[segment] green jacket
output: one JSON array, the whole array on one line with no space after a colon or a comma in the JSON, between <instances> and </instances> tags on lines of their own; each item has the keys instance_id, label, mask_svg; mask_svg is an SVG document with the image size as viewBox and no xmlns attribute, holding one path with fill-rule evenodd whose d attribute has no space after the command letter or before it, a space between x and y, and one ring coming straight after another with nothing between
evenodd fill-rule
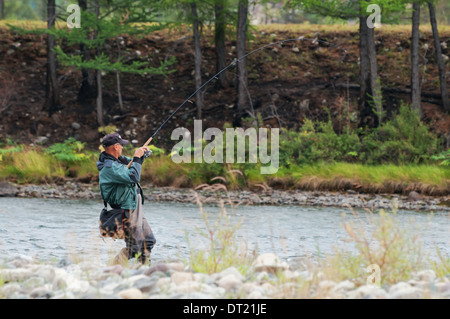
<instances>
[{"instance_id":1,"label":"green jacket","mask_svg":"<svg viewBox=\"0 0 450 319\"><path fill-rule=\"evenodd\" d=\"M104 201L112 206L110 207L135 210L137 206L137 187L141 190L139 183L141 172L141 167L143 162L143 158L133 158L133 162L129 169L127 165L131 159L127 157L122 156L117 159L111 155L102 151L97 162L97 167L99 171L99 183L101 195Z\"/></svg>"}]
</instances>

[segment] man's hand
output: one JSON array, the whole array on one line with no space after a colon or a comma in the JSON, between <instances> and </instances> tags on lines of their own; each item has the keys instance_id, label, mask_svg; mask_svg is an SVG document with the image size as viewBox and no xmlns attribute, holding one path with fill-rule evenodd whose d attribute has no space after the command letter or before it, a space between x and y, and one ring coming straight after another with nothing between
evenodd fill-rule
<instances>
[{"instance_id":1,"label":"man's hand","mask_svg":"<svg viewBox=\"0 0 450 319\"><path fill-rule=\"evenodd\" d=\"M136 157L140 158L144 156L145 152L149 151L149 148L145 146L144 146L142 147L141 147L137 149L136 150L134 154L134 157Z\"/></svg>"}]
</instances>

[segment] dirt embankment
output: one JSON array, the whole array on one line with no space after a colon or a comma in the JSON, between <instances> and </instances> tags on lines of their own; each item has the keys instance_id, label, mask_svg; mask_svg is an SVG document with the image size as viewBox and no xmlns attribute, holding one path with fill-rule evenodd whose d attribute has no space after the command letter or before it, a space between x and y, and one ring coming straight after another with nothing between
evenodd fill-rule
<instances>
[{"instance_id":1,"label":"dirt embankment","mask_svg":"<svg viewBox=\"0 0 450 319\"><path fill-rule=\"evenodd\" d=\"M347 121L356 126L358 89L358 30L324 31L311 27L305 31L284 28L280 31L257 29L250 40L249 50L277 41L304 36L303 40L269 47L248 57L247 62L249 77L248 89L255 114L260 113L266 126L292 128L297 129L305 118L326 120L328 116L325 107L330 111L336 130L341 130ZM81 84L81 71L60 66L58 71L62 109L50 117L45 107L46 57L46 42L44 36L14 34L6 28L0 28L0 34L0 113L0 139L4 141L8 137L17 142L52 144L73 136L93 147L97 147L102 134L98 130L94 99L80 103L76 98ZM119 109L115 74L105 74L104 79L104 96L105 124L117 126L124 137L143 143L160 125L195 89L193 74L194 66L192 37L187 33L173 31L154 33L140 40L124 36L121 51L127 59L148 61L149 65L158 66L161 60L174 56L177 61L172 68L176 71L166 77L121 74L121 89L124 102L124 111ZM401 99L408 102L410 33L403 30L377 31L376 37L379 71L384 92L384 104L388 113L399 107ZM421 36L421 61L424 119L439 135L448 132L450 127L450 116L444 113L439 98L438 72L434 56L435 52L431 33L425 31ZM214 82L205 88L204 128L213 127L223 128L224 123L232 123L236 94L234 80L237 71L231 68L228 73L231 85L227 88L221 88ZM156 144L160 147L172 147L170 132L177 126L191 127L196 114L195 103L188 103L157 136ZM203 39L203 82L215 74L215 53L212 35L206 33ZM450 34L442 32L443 54L450 55ZM228 63L232 62L236 55L234 41L227 41ZM107 51L113 58L117 56L116 41L111 41ZM447 84L450 88L450 76Z\"/></svg>"}]
</instances>

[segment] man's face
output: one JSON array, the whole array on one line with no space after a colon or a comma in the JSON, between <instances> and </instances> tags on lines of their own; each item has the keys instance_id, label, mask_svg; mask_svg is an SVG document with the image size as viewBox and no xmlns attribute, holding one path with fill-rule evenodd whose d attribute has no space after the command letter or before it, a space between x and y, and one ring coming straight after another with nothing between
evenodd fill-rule
<instances>
[{"instance_id":1,"label":"man's face","mask_svg":"<svg viewBox=\"0 0 450 319\"><path fill-rule=\"evenodd\" d=\"M118 143L114 145L115 148L119 157L120 156L122 155L123 147L120 143Z\"/></svg>"}]
</instances>

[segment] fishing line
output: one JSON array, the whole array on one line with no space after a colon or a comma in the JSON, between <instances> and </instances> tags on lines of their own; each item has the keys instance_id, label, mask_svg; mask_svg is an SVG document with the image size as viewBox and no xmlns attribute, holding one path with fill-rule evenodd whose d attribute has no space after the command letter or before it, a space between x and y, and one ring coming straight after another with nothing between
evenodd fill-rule
<instances>
[{"instance_id":1,"label":"fishing line","mask_svg":"<svg viewBox=\"0 0 450 319\"><path fill-rule=\"evenodd\" d=\"M148 146L153 139L158 133L173 116L193 97L202 89L209 84L212 80L216 79L224 72L228 69L236 65L244 59L249 56L257 52L269 47L282 44L287 42L298 41L310 41L314 44L315 43L322 43L338 48L342 50L347 54L347 50L340 47L330 42L323 40L318 39L317 37L313 39L309 38L305 38L303 35L298 37L279 41L270 43L249 52L244 55L238 59L236 59L231 63L211 77L192 93L184 102L179 105L161 125L147 141L143 146ZM132 161L128 165L130 168Z\"/></svg>"},{"instance_id":2,"label":"fishing line","mask_svg":"<svg viewBox=\"0 0 450 319\"><path fill-rule=\"evenodd\" d=\"M151 137L150 140L151 141L168 121L193 97L202 89L207 85L213 80L219 78L217 77L228 69L240 62L247 57L259 51L271 46L278 45L288 42L296 41L300 41L307 40L312 41L312 43L318 42L323 43L339 48L347 54L347 50L333 44L327 41L316 38L312 39L301 36L299 37L270 43L256 49L244 55L238 59L236 59L205 82L188 97L183 103L178 106L175 110L162 124L155 132Z\"/></svg>"}]
</instances>

